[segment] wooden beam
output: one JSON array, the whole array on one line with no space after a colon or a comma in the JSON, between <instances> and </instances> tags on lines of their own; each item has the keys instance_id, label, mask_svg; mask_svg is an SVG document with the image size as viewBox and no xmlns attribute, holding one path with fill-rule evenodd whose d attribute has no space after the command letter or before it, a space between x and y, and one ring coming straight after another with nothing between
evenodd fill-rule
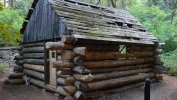
<instances>
[{"instance_id":1,"label":"wooden beam","mask_svg":"<svg viewBox=\"0 0 177 100\"><path fill-rule=\"evenodd\" d=\"M53 62L53 64L54 66L52 67L57 68L70 68L74 67L74 63L73 62L61 61L55 61L57 62Z\"/></svg>"},{"instance_id":2,"label":"wooden beam","mask_svg":"<svg viewBox=\"0 0 177 100\"><path fill-rule=\"evenodd\" d=\"M31 47L27 48L23 48L22 51L24 53L44 53L44 47Z\"/></svg>"},{"instance_id":3,"label":"wooden beam","mask_svg":"<svg viewBox=\"0 0 177 100\"><path fill-rule=\"evenodd\" d=\"M44 59L23 59L24 63L30 64L43 65L44 65Z\"/></svg>"},{"instance_id":4,"label":"wooden beam","mask_svg":"<svg viewBox=\"0 0 177 100\"><path fill-rule=\"evenodd\" d=\"M87 69L82 66L75 66L73 69L74 72L81 74L87 74L91 73L91 71Z\"/></svg>"},{"instance_id":5,"label":"wooden beam","mask_svg":"<svg viewBox=\"0 0 177 100\"><path fill-rule=\"evenodd\" d=\"M26 58L39 59L44 59L44 53L27 53L22 55L24 56L22 57Z\"/></svg>"},{"instance_id":6,"label":"wooden beam","mask_svg":"<svg viewBox=\"0 0 177 100\"><path fill-rule=\"evenodd\" d=\"M22 66L24 66L24 68L31 69L37 71L44 72L44 66L42 65L27 64L26 63Z\"/></svg>"},{"instance_id":7,"label":"wooden beam","mask_svg":"<svg viewBox=\"0 0 177 100\"><path fill-rule=\"evenodd\" d=\"M16 73L15 72L11 73L8 77L10 79L22 79L22 78L24 75L24 73Z\"/></svg>"},{"instance_id":8,"label":"wooden beam","mask_svg":"<svg viewBox=\"0 0 177 100\"><path fill-rule=\"evenodd\" d=\"M46 49L55 50L62 50L69 49L70 50L74 48L75 47L71 44L66 44L60 41L58 42L47 42L45 43Z\"/></svg>"},{"instance_id":9,"label":"wooden beam","mask_svg":"<svg viewBox=\"0 0 177 100\"><path fill-rule=\"evenodd\" d=\"M23 48L34 47L43 47L44 43L43 45L43 42L37 42L33 43L23 44Z\"/></svg>"},{"instance_id":10,"label":"wooden beam","mask_svg":"<svg viewBox=\"0 0 177 100\"><path fill-rule=\"evenodd\" d=\"M41 73L33 70L25 69L22 71L27 75L32 76L30 77L34 77L41 80L44 80L44 73Z\"/></svg>"}]
</instances>

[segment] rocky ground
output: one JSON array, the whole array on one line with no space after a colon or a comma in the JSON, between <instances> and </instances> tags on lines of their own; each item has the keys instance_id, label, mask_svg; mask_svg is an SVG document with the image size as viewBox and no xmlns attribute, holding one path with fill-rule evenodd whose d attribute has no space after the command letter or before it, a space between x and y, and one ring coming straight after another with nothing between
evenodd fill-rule
<instances>
[{"instance_id":1,"label":"rocky ground","mask_svg":"<svg viewBox=\"0 0 177 100\"><path fill-rule=\"evenodd\" d=\"M61 100L58 96L54 95L54 93L47 91L42 91L42 89L36 86L30 85L29 86L23 85L6 85L4 84L4 80L7 79L9 72L10 74L11 69L8 69L5 74L1 75L0 78L0 100ZM175 77L167 75L164 74L163 77L164 79L160 82L158 82L151 84L151 100L177 100L177 77ZM94 100L144 100L144 91L143 87L138 87L140 88L134 88L129 90L123 91L119 93L109 94Z\"/></svg>"}]
</instances>

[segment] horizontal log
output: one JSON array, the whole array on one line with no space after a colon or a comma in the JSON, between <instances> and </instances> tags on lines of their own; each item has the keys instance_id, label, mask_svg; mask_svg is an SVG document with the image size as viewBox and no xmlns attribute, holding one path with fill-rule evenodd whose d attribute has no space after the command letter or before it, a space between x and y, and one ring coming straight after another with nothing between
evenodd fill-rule
<instances>
[{"instance_id":1,"label":"horizontal log","mask_svg":"<svg viewBox=\"0 0 177 100\"><path fill-rule=\"evenodd\" d=\"M15 72L11 73L8 77L10 79L22 79L22 78L24 75L24 73L16 73Z\"/></svg>"},{"instance_id":2,"label":"horizontal log","mask_svg":"<svg viewBox=\"0 0 177 100\"><path fill-rule=\"evenodd\" d=\"M7 47L1 47L0 50L18 50L22 49L22 46L11 46Z\"/></svg>"},{"instance_id":3,"label":"horizontal log","mask_svg":"<svg viewBox=\"0 0 177 100\"><path fill-rule=\"evenodd\" d=\"M87 83L80 81L75 81L74 84L78 90L85 89L85 88L89 88L87 84Z\"/></svg>"},{"instance_id":4,"label":"horizontal log","mask_svg":"<svg viewBox=\"0 0 177 100\"><path fill-rule=\"evenodd\" d=\"M71 94L69 94L64 90L62 86L58 86L56 90L59 94L65 96L69 96Z\"/></svg>"},{"instance_id":5,"label":"horizontal log","mask_svg":"<svg viewBox=\"0 0 177 100\"><path fill-rule=\"evenodd\" d=\"M131 70L143 68L147 68L151 67L152 69L153 63L149 63L151 64L143 64L131 66L115 67L111 68L107 68L95 69L88 69L90 70L92 74L103 73L111 72L116 71L120 71Z\"/></svg>"},{"instance_id":6,"label":"horizontal log","mask_svg":"<svg viewBox=\"0 0 177 100\"><path fill-rule=\"evenodd\" d=\"M23 60L23 56L18 55L16 56L15 56L14 60Z\"/></svg>"},{"instance_id":7,"label":"horizontal log","mask_svg":"<svg viewBox=\"0 0 177 100\"><path fill-rule=\"evenodd\" d=\"M44 80L44 73L38 72L33 70L25 69L23 71L25 74L38 79L43 80Z\"/></svg>"},{"instance_id":8,"label":"horizontal log","mask_svg":"<svg viewBox=\"0 0 177 100\"><path fill-rule=\"evenodd\" d=\"M75 74L72 76L78 80L85 82L91 82L94 78L91 74L87 75L77 74Z\"/></svg>"},{"instance_id":9,"label":"horizontal log","mask_svg":"<svg viewBox=\"0 0 177 100\"><path fill-rule=\"evenodd\" d=\"M75 38L71 35L62 35L61 41L64 43L73 43L75 40Z\"/></svg>"},{"instance_id":10,"label":"horizontal log","mask_svg":"<svg viewBox=\"0 0 177 100\"><path fill-rule=\"evenodd\" d=\"M83 62L83 67L88 68L100 68L113 67L124 66L133 65L137 64L150 63L154 61L154 58L152 57L148 57L150 58L145 58L133 59L129 59L125 60L127 59L123 60L112 60L98 61L93 61Z\"/></svg>"},{"instance_id":11,"label":"horizontal log","mask_svg":"<svg viewBox=\"0 0 177 100\"><path fill-rule=\"evenodd\" d=\"M114 79L112 79L96 82L88 83L86 84L90 87L87 89L83 89L84 93L85 92L91 91L98 90L106 88L111 88L120 86L133 83L138 82L144 81L146 78L150 78L151 79L155 78L155 74L153 73L144 73L146 74L142 74L130 76Z\"/></svg>"},{"instance_id":12,"label":"horizontal log","mask_svg":"<svg viewBox=\"0 0 177 100\"><path fill-rule=\"evenodd\" d=\"M77 91L74 95L75 100L85 100L86 99L86 95L82 92L81 91Z\"/></svg>"},{"instance_id":13,"label":"horizontal log","mask_svg":"<svg viewBox=\"0 0 177 100\"><path fill-rule=\"evenodd\" d=\"M13 69L14 72L23 72L23 67L21 66L15 66Z\"/></svg>"},{"instance_id":14,"label":"horizontal log","mask_svg":"<svg viewBox=\"0 0 177 100\"><path fill-rule=\"evenodd\" d=\"M23 60L19 60L15 61L16 64L21 66L22 64L23 66L24 62Z\"/></svg>"},{"instance_id":15,"label":"horizontal log","mask_svg":"<svg viewBox=\"0 0 177 100\"><path fill-rule=\"evenodd\" d=\"M22 54L27 53L44 53L44 47L32 47L28 48L23 48L22 52L24 53Z\"/></svg>"},{"instance_id":16,"label":"horizontal log","mask_svg":"<svg viewBox=\"0 0 177 100\"><path fill-rule=\"evenodd\" d=\"M82 59L85 60L107 60L112 59L125 58L138 57L136 58L146 57L150 57L154 55L154 52L153 51L143 52L136 52L123 54L119 52L114 52L98 51L87 51L87 52L84 58ZM73 60L76 55L73 51L65 51L63 52L62 52L61 56L62 60Z\"/></svg>"},{"instance_id":17,"label":"horizontal log","mask_svg":"<svg viewBox=\"0 0 177 100\"><path fill-rule=\"evenodd\" d=\"M22 80L24 79L8 79L4 81L4 84L13 85L20 85L26 83Z\"/></svg>"},{"instance_id":18,"label":"horizontal log","mask_svg":"<svg viewBox=\"0 0 177 100\"><path fill-rule=\"evenodd\" d=\"M37 47L41 46L41 47L45 44L42 42L35 42L37 43L33 43L23 44L24 49L25 48L30 47L36 47L39 46Z\"/></svg>"},{"instance_id":19,"label":"horizontal log","mask_svg":"<svg viewBox=\"0 0 177 100\"><path fill-rule=\"evenodd\" d=\"M59 70L57 72L57 76L64 77L68 77L73 75L73 71L69 70L63 70L65 71Z\"/></svg>"},{"instance_id":20,"label":"horizontal log","mask_svg":"<svg viewBox=\"0 0 177 100\"><path fill-rule=\"evenodd\" d=\"M82 66L75 66L73 69L74 72L81 74L87 74L91 73L91 71L87 69Z\"/></svg>"},{"instance_id":21,"label":"horizontal log","mask_svg":"<svg viewBox=\"0 0 177 100\"><path fill-rule=\"evenodd\" d=\"M44 66L43 65L39 65L27 64L26 63L22 66L24 66L24 68L30 69L42 72L44 72Z\"/></svg>"},{"instance_id":22,"label":"horizontal log","mask_svg":"<svg viewBox=\"0 0 177 100\"><path fill-rule=\"evenodd\" d=\"M155 49L155 47L150 47L138 46L133 46L132 49L134 51L154 51Z\"/></svg>"},{"instance_id":23,"label":"horizontal log","mask_svg":"<svg viewBox=\"0 0 177 100\"><path fill-rule=\"evenodd\" d=\"M22 55L24 56L22 57L26 58L39 59L43 59L44 57L44 53L27 53Z\"/></svg>"},{"instance_id":24,"label":"horizontal log","mask_svg":"<svg viewBox=\"0 0 177 100\"><path fill-rule=\"evenodd\" d=\"M57 68L70 68L74 67L74 63L73 62L61 61L57 61L53 62L53 64L54 66L52 67Z\"/></svg>"},{"instance_id":25,"label":"horizontal log","mask_svg":"<svg viewBox=\"0 0 177 100\"><path fill-rule=\"evenodd\" d=\"M71 95L73 95L77 90L75 86L63 86L63 90L67 93Z\"/></svg>"},{"instance_id":26,"label":"horizontal log","mask_svg":"<svg viewBox=\"0 0 177 100\"><path fill-rule=\"evenodd\" d=\"M153 68L147 68L145 69L139 69L135 70L121 71L116 71L108 73L93 74L91 75L94 77L92 81L91 79L90 82L91 82L95 81L93 82L97 81L111 79L121 77L129 76L134 75L141 73L153 72Z\"/></svg>"},{"instance_id":27,"label":"horizontal log","mask_svg":"<svg viewBox=\"0 0 177 100\"><path fill-rule=\"evenodd\" d=\"M86 93L86 99L90 99L88 100L92 99L95 99L103 96L111 93L116 93L126 90L133 88L135 88L140 87L144 85L144 81L142 82L140 82L136 83L121 87L111 89L100 91ZM155 81L155 79L151 79L151 83Z\"/></svg>"},{"instance_id":28,"label":"horizontal log","mask_svg":"<svg viewBox=\"0 0 177 100\"><path fill-rule=\"evenodd\" d=\"M57 83L61 85L73 85L75 81L75 78L73 77L65 77L67 78L58 77L57 79Z\"/></svg>"},{"instance_id":29,"label":"horizontal log","mask_svg":"<svg viewBox=\"0 0 177 100\"><path fill-rule=\"evenodd\" d=\"M58 42L47 42L45 43L46 49L55 50L62 50L69 49L70 50L74 48L75 47L71 44L66 44L60 41Z\"/></svg>"},{"instance_id":30,"label":"horizontal log","mask_svg":"<svg viewBox=\"0 0 177 100\"><path fill-rule=\"evenodd\" d=\"M75 47L73 50L75 54L76 54L80 56L85 56L87 51L86 48L87 47Z\"/></svg>"},{"instance_id":31,"label":"horizontal log","mask_svg":"<svg viewBox=\"0 0 177 100\"><path fill-rule=\"evenodd\" d=\"M44 65L44 59L23 59L24 63L30 64L43 65Z\"/></svg>"}]
</instances>

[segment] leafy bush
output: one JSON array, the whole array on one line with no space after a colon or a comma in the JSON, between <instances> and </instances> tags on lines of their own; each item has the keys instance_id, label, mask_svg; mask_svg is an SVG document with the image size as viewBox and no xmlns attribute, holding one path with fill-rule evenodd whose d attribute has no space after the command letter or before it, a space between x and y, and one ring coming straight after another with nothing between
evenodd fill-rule
<instances>
[{"instance_id":1,"label":"leafy bush","mask_svg":"<svg viewBox=\"0 0 177 100\"><path fill-rule=\"evenodd\" d=\"M177 50L175 51L174 51L162 54L161 56L161 60L164 62L164 66L170 67L170 69L168 73L170 74L168 75L172 75L177 76L177 60L176 62L177 54Z\"/></svg>"},{"instance_id":2,"label":"leafy bush","mask_svg":"<svg viewBox=\"0 0 177 100\"><path fill-rule=\"evenodd\" d=\"M0 76L3 72L4 74L4 72L7 68L8 64L6 63L0 63Z\"/></svg>"}]
</instances>

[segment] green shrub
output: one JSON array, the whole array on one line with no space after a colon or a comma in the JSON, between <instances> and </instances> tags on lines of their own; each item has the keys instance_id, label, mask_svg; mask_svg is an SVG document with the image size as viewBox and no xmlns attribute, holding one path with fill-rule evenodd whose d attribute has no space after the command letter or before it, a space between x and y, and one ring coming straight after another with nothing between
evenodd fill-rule
<instances>
[{"instance_id":1,"label":"green shrub","mask_svg":"<svg viewBox=\"0 0 177 100\"><path fill-rule=\"evenodd\" d=\"M6 63L0 63L0 75L5 72L5 71L7 68L8 64Z\"/></svg>"},{"instance_id":2,"label":"green shrub","mask_svg":"<svg viewBox=\"0 0 177 100\"><path fill-rule=\"evenodd\" d=\"M177 76L177 59L176 61L177 57L177 51L174 51L172 52L165 53L161 55L161 59L164 63L164 66L166 66L170 68L169 73L168 71L169 75L172 75Z\"/></svg>"}]
</instances>

